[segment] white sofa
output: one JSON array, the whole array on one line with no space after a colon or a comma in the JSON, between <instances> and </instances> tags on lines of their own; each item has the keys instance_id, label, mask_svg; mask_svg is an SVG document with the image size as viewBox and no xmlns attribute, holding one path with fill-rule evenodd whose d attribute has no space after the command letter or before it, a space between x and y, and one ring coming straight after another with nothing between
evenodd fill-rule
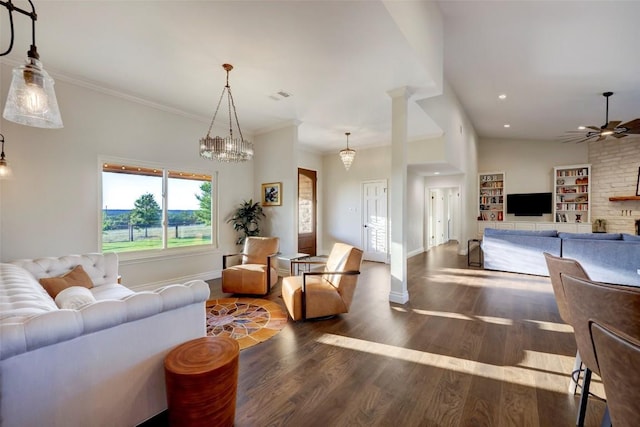
<instances>
[{"instance_id":1,"label":"white sofa","mask_svg":"<svg viewBox=\"0 0 640 427\"><path fill-rule=\"evenodd\" d=\"M201 280L166 286L152 292L134 292L118 283L118 259L115 253L92 254L23 260L0 264L0 427L57 426L134 426L166 409L163 359L170 349L185 341L205 335L205 302L209 295L209 286ZM60 309L38 281L41 277L56 277L68 272L81 264L94 283L91 292L96 301L77 309Z\"/></svg>"}]
</instances>

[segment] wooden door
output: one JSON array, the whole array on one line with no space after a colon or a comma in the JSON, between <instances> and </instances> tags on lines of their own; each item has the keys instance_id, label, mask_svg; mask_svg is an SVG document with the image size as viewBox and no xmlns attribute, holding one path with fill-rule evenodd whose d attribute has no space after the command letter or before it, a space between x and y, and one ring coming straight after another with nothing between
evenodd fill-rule
<instances>
[{"instance_id":1,"label":"wooden door","mask_svg":"<svg viewBox=\"0 0 640 427\"><path fill-rule=\"evenodd\" d=\"M317 243L316 230L316 219L317 201L316 197L317 175L316 171L299 168L298 171L298 252L315 256Z\"/></svg>"}]
</instances>

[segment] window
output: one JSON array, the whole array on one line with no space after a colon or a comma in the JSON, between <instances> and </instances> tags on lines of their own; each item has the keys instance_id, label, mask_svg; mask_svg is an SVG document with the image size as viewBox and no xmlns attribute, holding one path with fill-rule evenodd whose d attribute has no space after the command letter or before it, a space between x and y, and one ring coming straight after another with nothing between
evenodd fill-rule
<instances>
[{"instance_id":1,"label":"window","mask_svg":"<svg viewBox=\"0 0 640 427\"><path fill-rule=\"evenodd\" d=\"M126 252L212 244L213 226L213 181L211 175L202 174L126 164L103 163L102 171L102 251Z\"/></svg>"}]
</instances>

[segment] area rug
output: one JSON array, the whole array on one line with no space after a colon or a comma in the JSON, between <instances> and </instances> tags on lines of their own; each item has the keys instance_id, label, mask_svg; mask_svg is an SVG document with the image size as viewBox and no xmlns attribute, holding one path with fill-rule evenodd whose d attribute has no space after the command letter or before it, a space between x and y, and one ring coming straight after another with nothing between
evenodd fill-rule
<instances>
[{"instance_id":1,"label":"area rug","mask_svg":"<svg viewBox=\"0 0 640 427\"><path fill-rule=\"evenodd\" d=\"M221 299L208 300L206 304L207 336L224 336L233 338L237 340L241 350L265 341L274 336L287 324L287 315L277 303L259 298L225 298Z\"/></svg>"}]
</instances>

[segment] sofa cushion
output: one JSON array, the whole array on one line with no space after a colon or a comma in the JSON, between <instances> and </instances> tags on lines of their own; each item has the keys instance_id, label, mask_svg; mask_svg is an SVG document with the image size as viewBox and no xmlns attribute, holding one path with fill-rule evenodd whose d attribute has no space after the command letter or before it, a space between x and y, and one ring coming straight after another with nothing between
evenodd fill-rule
<instances>
[{"instance_id":1,"label":"sofa cushion","mask_svg":"<svg viewBox=\"0 0 640 427\"><path fill-rule=\"evenodd\" d=\"M93 288L93 283L81 265L78 265L70 271L62 276L46 278L41 278L39 281L52 298L56 298L59 293L65 289L74 286L80 286L89 289Z\"/></svg>"},{"instance_id":2,"label":"sofa cushion","mask_svg":"<svg viewBox=\"0 0 640 427\"><path fill-rule=\"evenodd\" d=\"M634 286L640 286L640 276L637 272L640 267L640 242L616 240L572 239L564 239L562 245L562 257L574 259L579 262L592 280L600 282Z\"/></svg>"},{"instance_id":3,"label":"sofa cushion","mask_svg":"<svg viewBox=\"0 0 640 427\"><path fill-rule=\"evenodd\" d=\"M92 293L88 288L81 286L71 286L59 292L55 299L56 305L61 309L72 309L76 310L88 304L96 302L96 300Z\"/></svg>"},{"instance_id":4,"label":"sofa cushion","mask_svg":"<svg viewBox=\"0 0 640 427\"><path fill-rule=\"evenodd\" d=\"M559 237L563 239L579 239L602 240L622 240L622 235L619 233L574 233L560 232Z\"/></svg>"},{"instance_id":5,"label":"sofa cushion","mask_svg":"<svg viewBox=\"0 0 640 427\"><path fill-rule=\"evenodd\" d=\"M622 239L625 241L636 241L640 242L640 237L639 235L623 234L622 235Z\"/></svg>"},{"instance_id":6,"label":"sofa cushion","mask_svg":"<svg viewBox=\"0 0 640 427\"><path fill-rule=\"evenodd\" d=\"M559 236L557 230L505 230L501 229L485 228L484 233L485 236L512 235L523 236L553 237Z\"/></svg>"},{"instance_id":7,"label":"sofa cushion","mask_svg":"<svg viewBox=\"0 0 640 427\"><path fill-rule=\"evenodd\" d=\"M485 232L482 244L482 248L484 256L484 268L490 270L497 270L545 276L549 274L543 252L547 252L560 257L562 240L552 236L542 236L538 234L524 235L509 233L502 233L491 235Z\"/></svg>"}]
</instances>

